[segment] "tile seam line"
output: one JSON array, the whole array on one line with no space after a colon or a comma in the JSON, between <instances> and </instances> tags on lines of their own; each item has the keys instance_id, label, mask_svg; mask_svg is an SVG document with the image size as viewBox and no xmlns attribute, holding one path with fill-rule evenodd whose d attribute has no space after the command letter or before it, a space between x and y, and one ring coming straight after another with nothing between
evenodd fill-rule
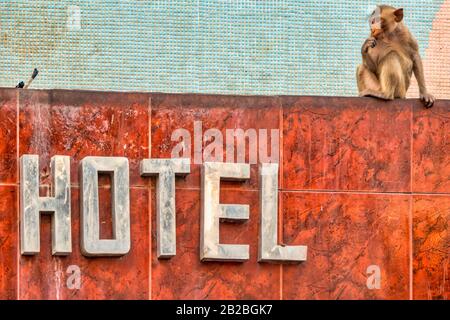
<instances>
[{"instance_id":1,"label":"tile seam line","mask_svg":"<svg viewBox=\"0 0 450 320\"><path fill-rule=\"evenodd\" d=\"M413 133L414 127L414 107L411 103L410 108L410 189L411 195L409 198L409 213L408 218L409 238L408 236L409 258L409 300L413 300L413 247L413 207L414 203L413 199L414 195L414 169L413 171L414 163L414 137Z\"/></svg>"},{"instance_id":2,"label":"tile seam line","mask_svg":"<svg viewBox=\"0 0 450 320\"><path fill-rule=\"evenodd\" d=\"M289 189L283 189L281 188L277 191L285 193L322 193L345 194L364 194L387 195L410 195L414 196L418 195L427 196L450 196L450 193L434 192L387 192L369 191L347 190L323 190ZM259 189L251 188L225 187L221 187L221 190L228 191L248 191L259 192ZM146 186L142 185L130 185L129 189L144 190L152 190L156 188L150 185ZM176 190L188 190L197 191L201 190L201 186L197 187L176 187ZM16 183L0 183L0 186L5 187L20 187L20 182ZM80 184L71 184L70 188L80 188ZM50 187L52 184L40 184L40 187ZM111 187L106 185L98 187L102 189L107 189Z\"/></svg>"},{"instance_id":3,"label":"tile seam line","mask_svg":"<svg viewBox=\"0 0 450 320\"><path fill-rule=\"evenodd\" d=\"M153 294L152 285L153 281L152 272L152 226L152 196L153 192L148 192L148 216L149 238L148 261L149 265L148 266L148 300L153 300ZM152 144L152 95L149 95L148 102L148 157L151 158ZM147 189L157 189L152 187L151 182Z\"/></svg>"},{"instance_id":4,"label":"tile seam line","mask_svg":"<svg viewBox=\"0 0 450 320\"><path fill-rule=\"evenodd\" d=\"M276 97L279 109L279 125L278 123L279 131L279 169L280 167L279 174L280 185L279 192L284 186L284 174L282 174L284 171L284 120L283 103L281 99L278 97ZM283 202L278 198L278 202L280 203L279 220L279 224L278 229L281 235L281 239L285 238L284 237L284 231L283 227L284 223L284 218L283 209L284 211ZM280 275L279 273L280 296L280 300L284 300L284 293L283 295L284 287L283 281L284 275L284 271L283 266L281 263L279 269Z\"/></svg>"},{"instance_id":5,"label":"tile seam line","mask_svg":"<svg viewBox=\"0 0 450 320\"><path fill-rule=\"evenodd\" d=\"M359 194L390 195L394 195L413 196L417 195L432 196L450 196L450 193L439 193L417 192L382 192L372 191L342 190L314 190L292 189L281 189L278 191L285 193L319 193L342 194ZM259 190L254 190L257 191Z\"/></svg>"},{"instance_id":6,"label":"tile seam line","mask_svg":"<svg viewBox=\"0 0 450 320\"><path fill-rule=\"evenodd\" d=\"M20 256L21 258L20 251L20 192L19 195L16 191L16 209L17 223L16 227L17 231L17 247L16 257L17 263L16 270L17 284L16 282L17 292L17 300L20 300ZM19 181L20 171L20 149L19 151L20 143L20 130L19 126L20 104L20 92L21 91L17 90L16 97L16 182L17 188L19 188L20 180Z\"/></svg>"}]
</instances>

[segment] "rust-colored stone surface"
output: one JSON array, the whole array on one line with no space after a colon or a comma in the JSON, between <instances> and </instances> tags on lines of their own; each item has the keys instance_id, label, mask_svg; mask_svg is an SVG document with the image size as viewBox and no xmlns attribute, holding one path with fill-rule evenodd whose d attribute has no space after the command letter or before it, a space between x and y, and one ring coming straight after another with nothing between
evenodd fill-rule
<instances>
[{"instance_id":1,"label":"rust-colored stone surface","mask_svg":"<svg viewBox=\"0 0 450 320\"><path fill-rule=\"evenodd\" d=\"M439 100L433 109L424 110L419 100L384 102L367 98L296 97L239 97L231 96L92 92L86 91L0 89L0 299L344 299L448 299L450 184L450 101ZM246 182L221 182L221 203L250 204L250 219L243 223L221 222L220 236L222 243L249 244L251 260L241 263L199 261L199 249L201 204L201 164L196 164L194 122L201 121L201 135L211 128L221 133L225 142L227 129L259 130L275 130L280 143L278 149L280 162L279 218L280 244L308 246L308 260L300 264L257 263L259 231L259 191L258 164L251 165L251 178ZM126 156L130 162L132 250L123 257L86 258L80 252L79 165L84 156ZM40 158L41 195L48 195L51 183L49 167L51 155L67 155L71 157L72 192L72 230L73 252L67 257L51 257L51 220L49 215L41 215L41 253L33 257L19 255L19 200L18 154L38 154ZM176 180L177 255L167 261L156 257L156 192L153 178L139 176L139 163L141 159L169 157L180 140L172 141L174 130L184 128L191 137L191 173ZM112 238L110 179L100 175L100 233L102 238ZM74 265L81 269L81 289L69 289L67 268ZM368 288L368 266L378 266L381 272L380 288ZM212 142L200 138L203 149ZM249 161L249 148L247 144L245 161Z\"/></svg>"},{"instance_id":2,"label":"rust-colored stone surface","mask_svg":"<svg viewBox=\"0 0 450 320\"><path fill-rule=\"evenodd\" d=\"M71 255L62 257L51 256L51 225L50 216L44 216L41 220L41 251L39 255L33 256L21 256L20 261L20 299L149 299L149 231L148 208L149 202L147 190L131 188L130 192L131 212L131 251L123 257L103 257L89 258L82 255L80 249L80 225L79 192L78 188L72 188L72 243L73 251ZM81 286L80 290L68 288L67 284L70 274L66 271L70 265L78 266L81 271ZM100 212L111 212L110 202L102 202ZM103 213L100 223L106 227L107 222ZM105 187L99 190L106 197L109 190Z\"/></svg>"},{"instance_id":3,"label":"rust-colored stone surface","mask_svg":"<svg viewBox=\"0 0 450 320\"><path fill-rule=\"evenodd\" d=\"M250 260L242 263L232 262L200 262L199 257L200 233L200 190L193 190L179 189L176 196L177 206L177 255L169 260L158 260L155 254L152 258L152 298L158 299L280 299L280 266L272 264L257 264L258 224L259 217L258 192L250 191L223 190L221 194L221 203L250 204L250 219L244 223L222 223L220 229L220 238L222 243L233 244L250 244ZM152 251L156 252L156 230L152 229L152 236L154 247Z\"/></svg>"},{"instance_id":4,"label":"rust-colored stone surface","mask_svg":"<svg viewBox=\"0 0 450 320\"><path fill-rule=\"evenodd\" d=\"M18 232L17 199L18 195L17 191L17 187L9 186L0 186L0 299L17 299L17 277L18 237Z\"/></svg>"},{"instance_id":5,"label":"rust-colored stone surface","mask_svg":"<svg viewBox=\"0 0 450 320\"><path fill-rule=\"evenodd\" d=\"M181 140L172 141L171 136L176 129L185 129L189 132L192 139L191 156L191 173L183 180L179 182L178 187L200 187L201 165L195 164L194 131L194 122L199 121L202 127L201 135L205 134L208 129L216 129L222 133L224 144L226 139L226 129L241 129L245 131L253 128L257 134L260 129L267 129L267 137L271 136L271 129L280 129L280 120L281 106L279 98L265 97L238 97L203 95L155 95L151 97L152 117L152 131L151 135L152 141L152 158L170 158L172 150ZM242 184L241 188L258 189L258 168L255 164L251 169L251 178ZM248 145L250 140L246 139L246 161L249 162ZM213 141L198 140L205 148ZM224 147L223 154L223 161L226 161L227 151ZM224 182L224 188L228 187L228 183ZM197 157L201 158L201 153L197 153ZM269 146L271 141L269 137Z\"/></svg>"},{"instance_id":6,"label":"rust-colored stone surface","mask_svg":"<svg viewBox=\"0 0 450 320\"><path fill-rule=\"evenodd\" d=\"M413 151L412 155L413 175L413 192L438 193L450 193L450 108L449 103L444 103L439 100L431 110L425 110L419 105L414 106L413 121Z\"/></svg>"},{"instance_id":7,"label":"rust-colored stone surface","mask_svg":"<svg viewBox=\"0 0 450 320\"><path fill-rule=\"evenodd\" d=\"M73 184L78 184L78 162L86 156L119 156L128 157L130 164L130 185L135 186L144 185L146 180L139 177L139 160L148 157L149 147L149 115L148 94L122 93L78 92L60 90L50 91L30 91L22 90L19 95L20 103L19 125L20 129L20 154L40 154L41 182L48 185L50 178L50 158L54 155L71 155L71 179Z\"/></svg>"},{"instance_id":8,"label":"rust-colored stone surface","mask_svg":"<svg viewBox=\"0 0 450 320\"><path fill-rule=\"evenodd\" d=\"M17 175L17 149L16 145L17 135L17 116L16 112L17 108L17 90L11 89L1 89L0 92L0 183L16 183Z\"/></svg>"},{"instance_id":9,"label":"rust-colored stone surface","mask_svg":"<svg viewBox=\"0 0 450 320\"><path fill-rule=\"evenodd\" d=\"M282 194L284 229L284 241L286 245L308 244L308 261L299 265L283 266L283 299L409 299L409 225L408 221L409 201L408 196L398 195L374 195L323 193L305 193L287 192ZM367 268L373 264L381 269L381 289L371 290L367 286Z\"/></svg>"},{"instance_id":10,"label":"rust-colored stone surface","mask_svg":"<svg viewBox=\"0 0 450 320\"><path fill-rule=\"evenodd\" d=\"M353 98L295 97L283 99L283 127L284 189L321 190L347 190L389 192L410 192L411 120L411 101L399 101L394 104L370 99Z\"/></svg>"},{"instance_id":11,"label":"rust-colored stone surface","mask_svg":"<svg viewBox=\"0 0 450 320\"><path fill-rule=\"evenodd\" d=\"M415 195L413 199L413 229L414 279L414 299L443 299L448 300L450 297L450 279L449 275L450 267L450 195L446 196Z\"/></svg>"}]
</instances>

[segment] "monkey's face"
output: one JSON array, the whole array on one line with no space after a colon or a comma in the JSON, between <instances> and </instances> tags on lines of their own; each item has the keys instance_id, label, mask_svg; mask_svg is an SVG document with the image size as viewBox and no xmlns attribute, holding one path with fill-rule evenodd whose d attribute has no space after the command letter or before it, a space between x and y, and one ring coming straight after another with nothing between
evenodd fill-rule
<instances>
[{"instance_id":1,"label":"monkey's face","mask_svg":"<svg viewBox=\"0 0 450 320\"><path fill-rule=\"evenodd\" d=\"M386 32L391 32L395 30L400 22L403 20L403 8L398 9L388 6L377 6L373 12L369 19L369 23L371 30L371 35L376 38L377 38Z\"/></svg>"},{"instance_id":2,"label":"monkey's face","mask_svg":"<svg viewBox=\"0 0 450 320\"><path fill-rule=\"evenodd\" d=\"M381 9L378 5L371 15L369 19L369 23L371 30L371 35L376 38L378 36L383 32L382 26L381 13Z\"/></svg>"}]
</instances>

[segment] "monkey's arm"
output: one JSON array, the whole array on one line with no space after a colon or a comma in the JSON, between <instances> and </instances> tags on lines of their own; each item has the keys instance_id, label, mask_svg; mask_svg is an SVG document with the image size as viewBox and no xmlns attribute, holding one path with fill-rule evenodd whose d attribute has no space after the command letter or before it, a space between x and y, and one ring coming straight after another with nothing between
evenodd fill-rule
<instances>
[{"instance_id":1,"label":"monkey's arm","mask_svg":"<svg viewBox=\"0 0 450 320\"><path fill-rule=\"evenodd\" d=\"M373 72L376 72L377 68L376 65L370 56L368 52L369 48L373 48L375 47L377 43L375 38L368 38L364 43L361 49L361 51L363 62L368 69Z\"/></svg>"},{"instance_id":2,"label":"monkey's arm","mask_svg":"<svg viewBox=\"0 0 450 320\"><path fill-rule=\"evenodd\" d=\"M433 106L435 99L432 95L428 93L425 83L424 70L422 60L418 52L416 52L413 57L413 71L419 86L420 98L428 108Z\"/></svg>"},{"instance_id":3,"label":"monkey's arm","mask_svg":"<svg viewBox=\"0 0 450 320\"><path fill-rule=\"evenodd\" d=\"M364 54L363 55L363 62L368 69L372 72L375 73L377 69L376 65L367 53L366 53Z\"/></svg>"}]
</instances>

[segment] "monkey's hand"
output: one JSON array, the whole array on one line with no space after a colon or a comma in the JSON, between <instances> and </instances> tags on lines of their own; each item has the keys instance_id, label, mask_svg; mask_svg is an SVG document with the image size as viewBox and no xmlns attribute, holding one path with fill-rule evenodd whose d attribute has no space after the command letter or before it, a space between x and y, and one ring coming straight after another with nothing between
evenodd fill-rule
<instances>
[{"instance_id":1,"label":"monkey's hand","mask_svg":"<svg viewBox=\"0 0 450 320\"><path fill-rule=\"evenodd\" d=\"M426 92L420 94L420 98L424 104L426 108L430 108L434 105L435 99L436 98L432 95Z\"/></svg>"},{"instance_id":2,"label":"monkey's hand","mask_svg":"<svg viewBox=\"0 0 450 320\"><path fill-rule=\"evenodd\" d=\"M373 48L377 45L377 41L376 38L373 37L369 37L364 43L362 47L362 54L364 54L368 52L369 48Z\"/></svg>"}]
</instances>

